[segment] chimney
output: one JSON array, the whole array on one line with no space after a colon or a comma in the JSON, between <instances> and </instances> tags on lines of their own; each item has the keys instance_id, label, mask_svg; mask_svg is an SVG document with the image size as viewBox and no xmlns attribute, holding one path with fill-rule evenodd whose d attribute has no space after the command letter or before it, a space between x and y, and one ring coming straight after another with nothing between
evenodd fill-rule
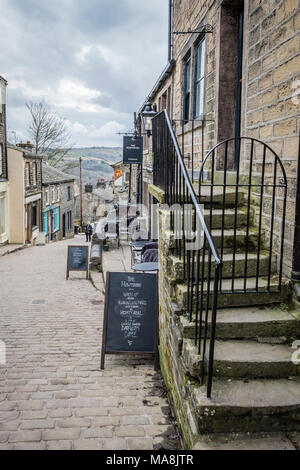
<instances>
[{"instance_id":1,"label":"chimney","mask_svg":"<svg viewBox=\"0 0 300 470\"><path fill-rule=\"evenodd\" d=\"M19 147L30 153L34 153L34 148L35 148L33 144L32 145L30 141L27 141L27 143L19 143L18 142L17 147Z\"/></svg>"},{"instance_id":2,"label":"chimney","mask_svg":"<svg viewBox=\"0 0 300 470\"><path fill-rule=\"evenodd\" d=\"M93 185L91 184L86 184L85 187L85 193L92 193L93 191Z\"/></svg>"}]
</instances>

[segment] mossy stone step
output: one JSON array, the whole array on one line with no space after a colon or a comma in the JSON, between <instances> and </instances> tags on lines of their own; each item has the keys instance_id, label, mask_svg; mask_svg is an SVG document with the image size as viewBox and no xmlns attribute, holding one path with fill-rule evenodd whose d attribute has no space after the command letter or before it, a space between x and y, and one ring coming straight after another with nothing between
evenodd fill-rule
<instances>
[{"instance_id":1,"label":"mossy stone step","mask_svg":"<svg viewBox=\"0 0 300 470\"><path fill-rule=\"evenodd\" d=\"M292 441L284 433L273 432L269 433L241 433L215 434L200 436L198 440L194 445L192 450L197 451L222 451L235 450L252 451L256 450L267 451L279 451L296 450L296 449Z\"/></svg>"},{"instance_id":2,"label":"mossy stone step","mask_svg":"<svg viewBox=\"0 0 300 470\"><path fill-rule=\"evenodd\" d=\"M247 225L248 217L246 208L238 208L237 210L231 209L225 209L224 211L221 209L214 209L211 211L208 209L204 209L204 216L206 223L211 230L224 228L225 229L233 229L235 226L235 216L236 218L236 228L245 227ZM250 214L249 223L250 227L253 223L253 212L251 209ZM210 218L213 220L210 226Z\"/></svg>"},{"instance_id":3,"label":"mossy stone step","mask_svg":"<svg viewBox=\"0 0 300 470\"><path fill-rule=\"evenodd\" d=\"M277 292L278 288L278 278L274 275L271 279L270 288L270 292L265 292L268 286L268 280L265 278L259 278L258 288L258 292L256 292L256 278L247 278L246 292L243 291L244 287L244 279L235 279L234 288L236 293L232 293L232 279L224 279L222 283L222 291L218 295L218 308L258 305L276 304L277 303L288 302L291 295L291 290L289 284L283 282L280 292ZM186 284L176 284L174 287L174 299L181 309L187 310L188 289ZM212 301L213 279L210 283L210 295L209 306L211 306ZM206 296L207 286L205 282L203 301L206 302Z\"/></svg>"},{"instance_id":4,"label":"mossy stone step","mask_svg":"<svg viewBox=\"0 0 300 470\"><path fill-rule=\"evenodd\" d=\"M234 277L233 274L233 253L227 253L223 255L222 261L223 259L222 277L231 279L232 277L241 278L245 276L245 264L246 258L245 253L236 253L235 258ZM184 281L184 263L182 258L180 261L179 257L170 255L168 258L167 272L173 281ZM247 260L247 271L246 276L251 277L255 276L257 271L257 253L248 253ZM259 274L261 276L267 276L269 271L270 258L268 253L262 252L264 253L260 253ZM197 272L196 262L197 260L197 253L195 253L193 258L193 254L190 254L190 276L196 280ZM273 255L271 262L271 273L275 273L277 268L277 257ZM204 276L207 276L209 265L209 256L205 256ZM211 261L211 276L213 279L214 273L214 263ZM202 274L202 255L200 258L200 279ZM187 266L188 258L186 258L186 265L185 267L187 273L188 271Z\"/></svg>"},{"instance_id":5,"label":"mossy stone step","mask_svg":"<svg viewBox=\"0 0 300 470\"><path fill-rule=\"evenodd\" d=\"M293 338L300 337L300 314L295 310L287 311L275 306L269 307L265 306L260 308L256 307L233 308L227 309L219 309L217 313L216 338L222 340L243 338L248 339L283 338L290 342ZM178 317L177 321L178 327L183 337L193 339L195 338L195 323L190 321L179 309L174 307L174 313ZM208 315L208 337L210 337L211 311Z\"/></svg>"},{"instance_id":6,"label":"mossy stone step","mask_svg":"<svg viewBox=\"0 0 300 470\"><path fill-rule=\"evenodd\" d=\"M257 252L258 240L258 231L251 227L247 238L247 233L245 228L240 229L236 230L236 240L234 245L234 229L215 229L211 231L212 236L216 249L217 247L221 256L222 238L223 240L223 252L226 253L230 252L231 253L235 246L235 252L246 252L246 247L247 239L248 237L248 252ZM169 230L166 230L164 235L165 235L163 240L160 240L160 244L164 252L168 252L176 248L176 242L174 238L174 233ZM264 235L262 232L261 237L261 250L264 250Z\"/></svg>"},{"instance_id":7,"label":"mossy stone step","mask_svg":"<svg viewBox=\"0 0 300 470\"><path fill-rule=\"evenodd\" d=\"M232 229L227 229L223 231L220 229L215 229L211 232L214 243L217 248L220 249L222 245L222 237L223 239L223 250L226 249L232 250L235 246L235 252L242 252L246 251L247 239L248 239L248 252L256 252L258 244L258 231L251 227L249 229L248 238L246 229L240 229L235 231ZM261 249L265 248L264 247L263 242L264 238L264 234L262 232L261 239ZM234 237L236 237L235 244L234 241Z\"/></svg>"},{"instance_id":8,"label":"mossy stone step","mask_svg":"<svg viewBox=\"0 0 300 470\"><path fill-rule=\"evenodd\" d=\"M300 431L300 379L289 380L285 379L231 380L214 379L212 396L209 400L206 395L206 386L191 386L191 394L198 420L199 433L221 433L229 431L236 432L267 432L275 428L277 432Z\"/></svg>"},{"instance_id":9,"label":"mossy stone step","mask_svg":"<svg viewBox=\"0 0 300 470\"><path fill-rule=\"evenodd\" d=\"M293 349L287 345L283 344L276 344L260 343L248 340L240 340L222 341L218 340L215 342L214 365L214 376L222 378L226 377L231 379L234 378L288 378L300 375L300 367L292 362ZM182 352L183 360L190 374L197 379L200 379L201 371L202 355L197 354L199 351L193 340L184 339ZM207 364L210 346L208 341L206 345L205 364Z\"/></svg>"},{"instance_id":10,"label":"mossy stone step","mask_svg":"<svg viewBox=\"0 0 300 470\"><path fill-rule=\"evenodd\" d=\"M276 344L260 343L252 341L240 340L233 340L229 341L215 341L214 371L214 376L218 377L239 378L287 378L300 375L300 367L293 363L291 359L294 350L288 345L284 344Z\"/></svg>"},{"instance_id":11,"label":"mossy stone step","mask_svg":"<svg viewBox=\"0 0 300 470\"><path fill-rule=\"evenodd\" d=\"M211 203L214 208L223 207L227 207L246 206L248 199L248 195L244 188L238 188L237 195L236 194L236 188L228 187L228 185L225 189L225 196L224 193L224 188L222 185L218 186L213 186L213 190L211 190L211 186L207 185L202 185L200 195L199 197L199 186L196 182L193 185L199 203L211 208ZM187 201L187 197L186 190L184 194L184 192L181 187L181 196L178 188L177 195L177 203L182 203Z\"/></svg>"},{"instance_id":12,"label":"mossy stone step","mask_svg":"<svg viewBox=\"0 0 300 470\"><path fill-rule=\"evenodd\" d=\"M200 197L198 196L198 200L200 204L204 204L206 207L210 207L212 202L213 207L217 208L220 207L227 207L244 206L247 202L247 196L245 192L240 187L238 190L226 187L224 195L224 188L221 186L213 186L212 197L211 194L211 186L201 186L201 192ZM196 194L198 195L198 188Z\"/></svg>"}]
</instances>

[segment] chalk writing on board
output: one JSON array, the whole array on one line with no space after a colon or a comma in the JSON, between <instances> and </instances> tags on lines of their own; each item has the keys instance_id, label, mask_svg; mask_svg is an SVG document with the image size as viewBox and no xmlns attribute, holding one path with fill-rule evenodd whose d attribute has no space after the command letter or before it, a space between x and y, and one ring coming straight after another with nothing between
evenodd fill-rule
<instances>
[{"instance_id":1,"label":"chalk writing on board","mask_svg":"<svg viewBox=\"0 0 300 470\"><path fill-rule=\"evenodd\" d=\"M86 271L86 277L88 280L88 247L86 246L81 246L69 245L68 248L67 271L67 280L69 277L69 271Z\"/></svg>"},{"instance_id":2,"label":"chalk writing on board","mask_svg":"<svg viewBox=\"0 0 300 470\"><path fill-rule=\"evenodd\" d=\"M156 299L157 288L156 283L156 276L142 274L110 273L106 296L108 297L107 308L106 350L112 352L116 351L129 352L139 351L143 352L154 352L156 345L155 341L156 335L157 304Z\"/></svg>"},{"instance_id":3,"label":"chalk writing on board","mask_svg":"<svg viewBox=\"0 0 300 470\"><path fill-rule=\"evenodd\" d=\"M72 253L73 263L74 267L80 267L80 266L82 262L82 253L80 249L79 248L75 248Z\"/></svg>"},{"instance_id":4,"label":"chalk writing on board","mask_svg":"<svg viewBox=\"0 0 300 470\"><path fill-rule=\"evenodd\" d=\"M142 289L142 283L136 282L134 278L128 277L128 281L121 281L121 287L129 289L122 293L122 297L126 300L119 300L118 303L120 307L120 318L121 316L120 326L121 332L127 342L129 347L133 347L134 341L137 337L140 331L141 327L141 320L147 309L147 300L138 300L140 293L139 289Z\"/></svg>"},{"instance_id":5,"label":"chalk writing on board","mask_svg":"<svg viewBox=\"0 0 300 470\"><path fill-rule=\"evenodd\" d=\"M130 273L107 273L106 298L104 317L104 326L102 343L101 366L104 370L105 354L145 354L155 356L155 366L158 367L157 333L158 322L157 281L157 276L154 274Z\"/></svg>"}]
</instances>

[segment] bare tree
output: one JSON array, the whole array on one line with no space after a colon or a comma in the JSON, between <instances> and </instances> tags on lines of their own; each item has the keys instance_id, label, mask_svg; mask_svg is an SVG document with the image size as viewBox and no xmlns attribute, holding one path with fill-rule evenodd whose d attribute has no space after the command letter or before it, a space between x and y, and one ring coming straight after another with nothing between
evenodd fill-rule
<instances>
[{"instance_id":1,"label":"bare tree","mask_svg":"<svg viewBox=\"0 0 300 470\"><path fill-rule=\"evenodd\" d=\"M35 153L44 155L51 165L56 166L60 163L62 165L64 159L69 153L72 150L73 146L70 142L71 135L67 127L66 121L57 114L52 112L49 105L44 101L38 103L30 102L26 104L26 106L30 114L30 121L28 127L28 132L35 146ZM64 165L64 169L67 169L73 166L77 166L77 162L76 165Z\"/></svg>"}]
</instances>

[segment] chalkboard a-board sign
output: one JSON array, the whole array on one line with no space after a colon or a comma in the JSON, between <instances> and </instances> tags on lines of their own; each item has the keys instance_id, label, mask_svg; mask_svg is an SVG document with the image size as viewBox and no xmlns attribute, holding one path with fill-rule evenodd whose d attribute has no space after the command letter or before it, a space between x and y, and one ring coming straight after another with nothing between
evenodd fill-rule
<instances>
[{"instance_id":1,"label":"chalkboard a-board sign","mask_svg":"<svg viewBox=\"0 0 300 470\"><path fill-rule=\"evenodd\" d=\"M158 330L158 297L157 274L129 273L107 273L104 321L102 344L101 365L101 369L104 369L105 354L136 354L151 355L155 356L155 366L157 366L158 356L157 350Z\"/></svg>"},{"instance_id":2,"label":"chalkboard a-board sign","mask_svg":"<svg viewBox=\"0 0 300 470\"><path fill-rule=\"evenodd\" d=\"M74 246L68 246L67 267L67 272L66 279L69 279L69 271L86 271L86 279L88 279L88 262L89 250L88 246L81 245L77 246L73 245Z\"/></svg>"}]
</instances>

